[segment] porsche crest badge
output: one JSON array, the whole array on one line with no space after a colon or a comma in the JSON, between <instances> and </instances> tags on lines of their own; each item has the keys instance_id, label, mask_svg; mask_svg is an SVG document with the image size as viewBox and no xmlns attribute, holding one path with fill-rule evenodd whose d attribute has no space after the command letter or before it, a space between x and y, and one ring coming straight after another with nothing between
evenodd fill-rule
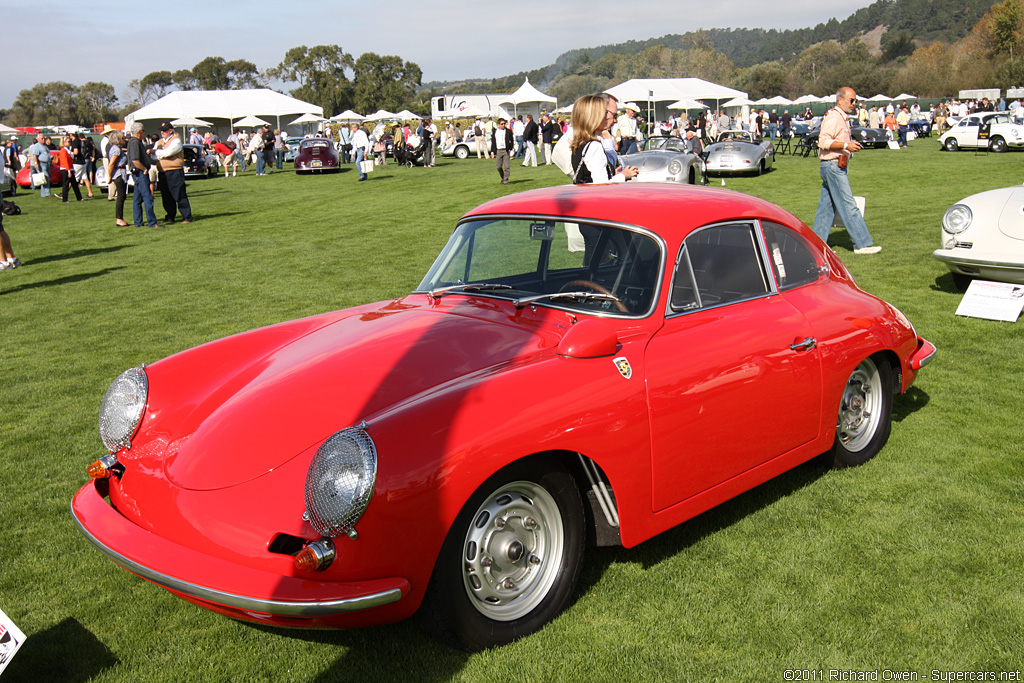
<instances>
[{"instance_id":1,"label":"porsche crest badge","mask_svg":"<svg viewBox=\"0 0 1024 683\"><path fill-rule=\"evenodd\" d=\"M613 361L620 374L627 379L631 378L632 372L630 364L627 358L623 357L616 357Z\"/></svg>"}]
</instances>

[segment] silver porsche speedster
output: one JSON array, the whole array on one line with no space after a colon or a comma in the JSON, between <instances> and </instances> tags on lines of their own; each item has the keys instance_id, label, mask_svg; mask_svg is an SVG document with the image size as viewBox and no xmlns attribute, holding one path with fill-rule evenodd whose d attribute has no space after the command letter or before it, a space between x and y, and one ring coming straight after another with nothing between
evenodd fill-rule
<instances>
[{"instance_id":1,"label":"silver porsche speedster","mask_svg":"<svg viewBox=\"0 0 1024 683\"><path fill-rule=\"evenodd\" d=\"M640 170L635 180L642 182L664 182L688 184L699 184L704 182L706 175L704 163L700 156L687 152L684 140L674 137L653 137L644 140L640 145L641 151L619 157L622 164L635 166Z\"/></svg>"},{"instance_id":2,"label":"silver porsche speedster","mask_svg":"<svg viewBox=\"0 0 1024 683\"><path fill-rule=\"evenodd\" d=\"M717 141L709 145L704 152L708 174L720 174L753 173L759 176L773 167L775 152L773 144L770 140L757 141L749 132L741 130L731 130L720 133Z\"/></svg>"}]
</instances>

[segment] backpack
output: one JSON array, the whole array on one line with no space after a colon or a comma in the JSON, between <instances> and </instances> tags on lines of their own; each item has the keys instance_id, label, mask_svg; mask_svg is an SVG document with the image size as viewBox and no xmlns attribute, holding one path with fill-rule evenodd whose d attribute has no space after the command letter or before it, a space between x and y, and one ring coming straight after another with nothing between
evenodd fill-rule
<instances>
[{"instance_id":1,"label":"backpack","mask_svg":"<svg viewBox=\"0 0 1024 683\"><path fill-rule=\"evenodd\" d=\"M21 210L15 203L4 200L2 204L2 214L6 216L10 216L19 215L23 212Z\"/></svg>"}]
</instances>

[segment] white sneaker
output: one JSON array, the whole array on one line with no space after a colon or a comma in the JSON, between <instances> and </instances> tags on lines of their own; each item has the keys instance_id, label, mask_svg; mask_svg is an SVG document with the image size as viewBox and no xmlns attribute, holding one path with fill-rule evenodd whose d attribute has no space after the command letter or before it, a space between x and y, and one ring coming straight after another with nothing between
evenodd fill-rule
<instances>
[{"instance_id":1,"label":"white sneaker","mask_svg":"<svg viewBox=\"0 0 1024 683\"><path fill-rule=\"evenodd\" d=\"M872 245L866 247L855 249L853 253L860 255L870 254L874 254L880 252L883 248L879 245Z\"/></svg>"},{"instance_id":2,"label":"white sneaker","mask_svg":"<svg viewBox=\"0 0 1024 683\"><path fill-rule=\"evenodd\" d=\"M9 270L15 268L13 261L5 261L0 264L0 271Z\"/></svg>"}]
</instances>

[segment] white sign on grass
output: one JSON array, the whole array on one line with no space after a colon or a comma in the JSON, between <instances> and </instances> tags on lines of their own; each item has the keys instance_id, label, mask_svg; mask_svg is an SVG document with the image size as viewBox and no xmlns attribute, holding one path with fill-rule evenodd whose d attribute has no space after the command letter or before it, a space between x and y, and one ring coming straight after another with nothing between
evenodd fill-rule
<instances>
[{"instance_id":1,"label":"white sign on grass","mask_svg":"<svg viewBox=\"0 0 1024 683\"><path fill-rule=\"evenodd\" d=\"M17 651L25 641L25 636L3 611L0 611L0 673L1 675Z\"/></svg>"},{"instance_id":2,"label":"white sign on grass","mask_svg":"<svg viewBox=\"0 0 1024 683\"><path fill-rule=\"evenodd\" d=\"M1017 285L1008 283L973 280L967 290L961 302L956 311L956 315L1011 322L1016 322L1024 307L1024 285Z\"/></svg>"}]
</instances>

